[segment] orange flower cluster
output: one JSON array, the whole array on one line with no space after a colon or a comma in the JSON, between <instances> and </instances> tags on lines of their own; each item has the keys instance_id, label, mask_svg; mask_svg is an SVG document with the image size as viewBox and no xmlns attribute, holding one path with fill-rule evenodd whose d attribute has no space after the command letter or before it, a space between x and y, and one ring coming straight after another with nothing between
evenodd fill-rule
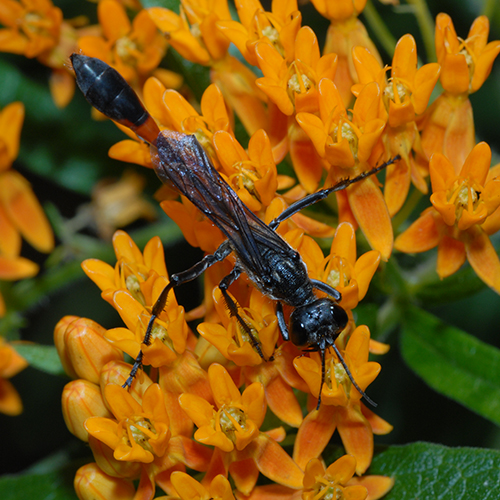
<instances>
[{"instance_id":1,"label":"orange flower cluster","mask_svg":"<svg viewBox=\"0 0 500 500\"><path fill-rule=\"evenodd\" d=\"M282 223L277 231L302 256L311 278L328 283L342 294L341 306L347 311L350 321L335 343L362 391L378 376L380 364L368 360L369 352L381 354L389 347L371 340L368 327L355 324L352 311L365 296L379 263L390 259L394 249L412 254L438 247L437 273L443 278L458 270L467 258L481 280L500 294L500 261L488 237L500 229L500 166L490 169L491 153L487 143L474 144L474 128L468 94L480 88L500 50L500 42L487 43L489 27L486 17L477 18L466 41L458 39L449 16L439 14L436 29L437 62L418 67L416 43L410 34L398 40L390 67L385 67L358 16L366 4L365 0L313 1L318 11L331 21L322 53L315 32L302 24L296 1L274 0L270 13L256 0L236 0L239 21L232 20L226 0L182 0L179 15L160 6L140 11L131 24L117 0L100 0L98 12L103 34L78 41L86 55L97 56L118 69L140 91L144 104L160 128L195 135L220 173L250 209L269 224L290 204L317 190L323 178L325 187L368 170L397 155L401 158L388 168L383 188L373 176L336 193L337 229L299 213ZM160 238L152 238L142 253L126 233L118 231L113 239L117 262L114 267L97 260L85 260L82 268L101 290L103 299L117 310L126 326L107 330L86 318L64 317L55 328L55 340L65 371L74 379L63 391L63 410L68 429L91 446L96 463L81 467L74 482L80 498L153 498L157 486L177 498L233 498L232 483L238 498L321 498L333 492L336 498L381 498L392 486L391 478L363 476L372 462L375 434L389 433L393 427L366 407L336 355L327 352L323 386L321 357L317 352L301 353L292 343L281 341L274 303L241 277L229 290L262 349L265 362L228 311L216 285L231 270L231 262L216 263L205 274L205 304L187 315L172 293L155 323L150 346L142 344L152 308L168 281ZM158 66L167 45L156 29L164 33L170 45L191 63L209 66L213 84L206 89L198 109L157 75L145 80ZM223 235L186 200L163 189L161 208L180 226L188 242L211 254L223 240ZM391 218L403 208L412 185L426 195L429 174L432 188L431 207L395 239ZM130 138L111 147L111 157L152 168L149 146L127 129ZM336 429L348 454L326 468L318 460ZM285 425L297 429L291 456L284 449L285 429L265 427L267 406ZM122 354L136 358L142 348L145 371L139 374L129 393L121 388L131 371ZM289 153L298 181L278 174L276 166ZM247 150L235 139L234 112L250 136ZM358 227L372 249L357 257L356 235ZM327 257L313 237L334 237ZM232 41L255 73L227 51ZM429 106L430 97L440 77L444 93ZM257 487L259 472L277 484ZM195 334L185 321L204 317ZM185 473L187 469L203 472L200 484ZM307 415L296 394L307 393ZM321 393L322 405L315 409Z\"/></svg>"}]
</instances>

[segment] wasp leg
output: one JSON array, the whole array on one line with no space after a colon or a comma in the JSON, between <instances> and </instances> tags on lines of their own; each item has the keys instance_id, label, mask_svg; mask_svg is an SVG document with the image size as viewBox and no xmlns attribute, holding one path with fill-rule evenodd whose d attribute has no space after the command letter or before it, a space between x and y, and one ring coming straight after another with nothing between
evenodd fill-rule
<instances>
[{"instance_id":1,"label":"wasp leg","mask_svg":"<svg viewBox=\"0 0 500 500\"><path fill-rule=\"evenodd\" d=\"M326 293L332 297L333 297L335 301L340 302L341 298L342 297L340 292L339 292L334 288L327 284L321 281L313 279L311 279L311 283L312 282L314 287Z\"/></svg>"},{"instance_id":2,"label":"wasp leg","mask_svg":"<svg viewBox=\"0 0 500 500\"><path fill-rule=\"evenodd\" d=\"M187 270L182 272L171 275L169 284L163 290L152 308L151 316L149 320L143 342L142 343L146 345L150 345L153 326L156 319L165 307L169 292L175 287L196 279L215 263L221 261L230 254L232 250L227 241L224 241L214 253L206 256L196 264ZM129 375L122 387L129 388L138 371L142 367L143 355L142 348L136 359Z\"/></svg>"},{"instance_id":3,"label":"wasp leg","mask_svg":"<svg viewBox=\"0 0 500 500\"><path fill-rule=\"evenodd\" d=\"M327 197L333 192L339 191L345 189L350 185L360 181L365 178L377 173L401 158L398 154L397 156L385 163L361 174L351 179L346 179L342 180L333 186L313 193L294 203L285 210L268 225L273 231L278 227L280 223L289 218L303 209L320 201Z\"/></svg>"},{"instance_id":4,"label":"wasp leg","mask_svg":"<svg viewBox=\"0 0 500 500\"><path fill-rule=\"evenodd\" d=\"M225 301L231 316L236 318L239 324L250 339L252 345L262 359L266 360L263 354L260 342L255 336L252 330L238 312L238 306L228 293L229 286L241 275L242 271L238 266L235 266L229 275L223 278L219 284L220 289Z\"/></svg>"}]
</instances>

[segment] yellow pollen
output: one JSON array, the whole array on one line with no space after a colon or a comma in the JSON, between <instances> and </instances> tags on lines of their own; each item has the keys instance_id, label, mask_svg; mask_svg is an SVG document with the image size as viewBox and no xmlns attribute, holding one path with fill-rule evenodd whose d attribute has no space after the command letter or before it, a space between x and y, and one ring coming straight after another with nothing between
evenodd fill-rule
<instances>
[{"instance_id":1,"label":"yellow pollen","mask_svg":"<svg viewBox=\"0 0 500 500\"><path fill-rule=\"evenodd\" d=\"M169 338L167 329L163 326L155 322L152 329L152 338L157 339L166 344L169 343L170 345L170 338Z\"/></svg>"},{"instance_id":2,"label":"yellow pollen","mask_svg":"<svg viewBox=\"0 0 500 500\"><path fill-rule=\"evenodd\" d=\"M231 441L235 442L235 433L240 432L246 428L246 415L244 411L240 408L231 406L229 407L224 407L219 410L219 421L221 430Z\"/></svg>"},{"instance_id":3,"label":"yellow pollen","mask_svg":"<svg viewBox=\"0 0 500 500\"><path fill-rule=\"evenodd\" d=\"M134 442L149 452L153 453L153 450L149 443L149 440L155 432L154 427L148 419L136 420L135 424L130 424L129 429L131 436Z\"/></svg>"},{"instance_id":4,"label":"yellow pollen","mask_svg":"<svg viewBox=\"0 0 500 500\"><path fill-rule=\"evenodd\" d=\"M191 33L195 38L200 39L202 36L200 28L198 23L195 23L191 25L190 29Z\"/></svg>"},{"instance_id":5,"label":"yellow pollen","mask_svg":"<svg viewBox=\"0 0 500 500\"><path fill-rule=\"evenodd\" d=\"M127 289L132 295L135 299L141 303L144 307L146 304L145 298L142 292L140 286L140 282L136 275L132 274L126 277L125 284Z\"/></svg>"},{"instance_id":6,"label":"yellow pollen","mask_svg":"<svg viewBox=\"0 0 500 500\"><path fill-rule=\"evenodd\" d=\"M279 41L279 33L275 28L271 26L266 26L262 31L262 35L266 37L274 44Z\"/></svg>"},{"instance_id":7,"label":"yellow pollen","mask_svg":"<svg viewBox=\"0 0 500 500\"><path fill-rule=\"evenodd\" d=\"M329 273L327 279L327 283L331 286L335 288L339 287L340 281L340 272L336 269L332 269Z\"/></svg>"},{"instance_id":8,"label":"yellow pollen","mask_svg":"<svg viewBox=\"0 0 500 500\"><path fill-rule=\"evenodd\" d=\"M137 54L138 50L137 46L131 39L126 36L117 39L115 46L117 55L121 58L123 62L130 65L134 65L136 63L136 59L135 54Z\"/></svg>"},{"instance_id":9,"label":"yellow pollen","mask_svg":"<svg viewBox=\"0 0 500 500\"><path fill-rule=\"evenodd\" d=\"M385 88L383 94L386 99L392 100L399 103L403 101L408 94L407 88L400 82L396 83L391 81Z\"/></svg>"},{"instance_id":10,"label":"yellow pollen","mask_svg":"<svg viewBox=\"0 0 500 500\"><path fill-rule=\"evenodd\" d=\"M296 93L304 93L308 91L313 85L311 80L304 74L299 76L296 72L288 81L288 89Z\"/></svg>"}]
</instances>

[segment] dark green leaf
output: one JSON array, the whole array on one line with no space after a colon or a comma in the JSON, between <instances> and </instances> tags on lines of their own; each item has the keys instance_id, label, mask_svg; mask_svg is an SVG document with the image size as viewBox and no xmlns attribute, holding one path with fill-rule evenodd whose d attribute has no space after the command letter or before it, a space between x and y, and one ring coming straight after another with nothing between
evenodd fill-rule
<instances>
[{"instance_id":1,"label":"dark green leaf","mask_svg":"<svg viewBox=\"0 0 500 500\"><path fill-rule=\"evenodd\" d=\"M4 477L0 479L0 499L5 500L33 499L40 500L76 500L77 497L73 487L73 481L74 471L72 468L70 473L70 470L57 471L46 474L27 474L10 477Z\"/></svg>"},{"instance_id":2,"label":"dark green leaf","mask_svg":"<svg viewBox=\"0 0 500 500\"><path fill-rule=\"evenodd\" d=\"M143 8L160 7L166 8L175 12L175 13L179 13L180 0L140 0L141 5L142 4Z\"/></svg>"},{"instance_id":3,"label":"dark green leaf","mask_svg":"<svg viewBox=\"0 0 500 500\"><path fill-rule=\"evenodd\" d=\"M368 473L389 476L395 479L394 487L384 500L481 500L498 498L500 485L500 452L493 450L489 450L473 448L450 448L429 443L415 443L410 445L400 446L394 446L375 456Z\"/></svg>"},{"instance_id":4,"label":"dark green leaf","mask_svg":"<svg viewBox=\"0 0 500 500\"><path fill-rule=\"evenodd\" d=\"M64 371L61 364L55 347L28 343L23 343L21 344L13 344L16 350L22 357L26 359L31 366L42 371L55 375L64 375Z\"/></svg>"},{"instance_id":5,"label":"dark green leaf","mask_svg":"<svg viewBox=\"0 0 500 500\"><path fill-rule=\"evenodd\" d=\"M447 396L495 423L500 425L500 350L491 346L460 330L444 323L434 316L416 307L408 307L403 316L404 320L401 340L402 354L408 365L434 389Z\"/></svg>"}]
</instances>

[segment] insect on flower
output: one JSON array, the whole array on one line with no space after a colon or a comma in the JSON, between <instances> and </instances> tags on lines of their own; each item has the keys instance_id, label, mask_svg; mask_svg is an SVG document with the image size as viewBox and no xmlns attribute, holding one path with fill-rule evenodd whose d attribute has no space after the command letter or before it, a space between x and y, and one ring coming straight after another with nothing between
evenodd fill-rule
<instances>
[{"instance_id":1,"label":"insect on flower","mask_svg":"<svg viewBox=\"0 0 500 500\"><path fill-rule=\"evenodd\" d=\"M325 198L329 195L378 172L398 159L397 157L382 165L351 179L342 180L334 186L311 194L290 206L268 225L259 219L241 200L215 169L202 147L194 136L168 131L161 132L134 92L118 72L99 59L73 53L71 58L78 85L89 103L108 117L129 128L151 145L151 154L156 173L162 182L171 184L221 230L227 238L213 254L209 254L188 270L170 276L170 281L153 306L143 343L149 345L153 323L165 306L169 292L175 287L195 279L213 264L224 259L233 251L238 259L231 273L221 280L219 286L231 315L235 317L261 358L265 359L259 342L249 326L239 314L238 306L228 293L229 286L244 272L261 292L275 301L279 327L284 340L291 340L297 347L305 347L309 351L320 351L322 362L322 388L325 376L325 353L328 348L333 348L352 383L368 403L377 406L357 384L335 344L335 340L347 325L348 315L338 303L342 296L336 289L320 281L309 278L302 257L275 232L280 223L301 210ZM137 371L141 368L143 355L141 350L124 387L130 386ZM288 327L283 310L283 303L293 307ZM314 289L325 292L330 298L316 298ZM322 401L320 392L317 408Z\"/></svg>"}]
</instances>

